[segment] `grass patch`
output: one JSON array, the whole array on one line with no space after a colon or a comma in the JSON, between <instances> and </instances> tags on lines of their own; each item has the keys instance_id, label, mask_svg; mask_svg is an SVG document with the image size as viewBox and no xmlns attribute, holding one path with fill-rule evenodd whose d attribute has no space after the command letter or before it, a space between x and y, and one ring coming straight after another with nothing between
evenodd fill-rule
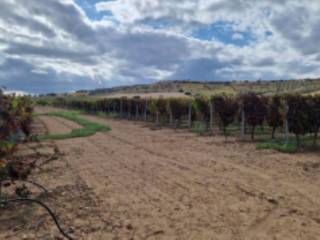
<instances>
[{"instance_id":1,"label":"grass patch","mask_svg":"<svg viewBox=\"0 0 320 240\"><path fill-rule=\"evenodd\" d=\"M277 150L281 152L288 153L294 153L298 151L298 147L295 141L293 140L289 140L286 144L284 140L273 140L269 139L271 140L264 140L256 144L257 149L273 149Z\"/></svg>"},{"instance_id":2,"label":"grass patch","mask_svg":"<svg viewBox=\"0 0 320 240\"><path fill-rule=\"evenodd\" d=\"M287 142L286 144L284 138L274 139L264 139L260 141L256 144L257 149L273 149L277 150L281 152L290 153L301 152L311 152L320 151L320 147L319 143L315 144L314 143L314 139L312 134L309 134L304 136L300 136L300 146L298 147L296 140L294 136L289 136L288 144Z\"/></svg>"},{"instance_id":3,"label":"grass patch","mask_svg":"<svg viewBox=\"0 0 320 240\"><path fill-rule=\"evenodd\" d=\"M110 112L112 113L98 112L97 113L93 114L99 117L106 118L104 117L115 118L120 118L120 114L113 112L115 113Z\"/></svg>"},{"instance_id":4,"label":"grass patch","mask_svg":"<svg viewBox=\"0 0 320 240\"><path fill-rule=\"evenodd\" d=\"M56 112L52 112L44 114L39 114L42 115L60 117L74 122L82 126L84 128L77 129L73 129L71 132L63 134L51 134L44 136L40 136L39 135L38 140L60 140L64 139L81 137L85 137L93 135L98 132L104 132L109 131L112 129L110 127L100 124L89 121L78 117L78 113L74 111L60 111Z\"/></svg>"},{"instance_id":5,"label":"grass patch","mask_svg":"<svg viewBox=\"0 0 320 240\"><path fill-rule=\"evenodd\" d=\"M196 122L195 121L194 126L192 130L193 132L200 136L204 136L208 131L206 125L202 122Z\"/></svg>"}]
</instances>

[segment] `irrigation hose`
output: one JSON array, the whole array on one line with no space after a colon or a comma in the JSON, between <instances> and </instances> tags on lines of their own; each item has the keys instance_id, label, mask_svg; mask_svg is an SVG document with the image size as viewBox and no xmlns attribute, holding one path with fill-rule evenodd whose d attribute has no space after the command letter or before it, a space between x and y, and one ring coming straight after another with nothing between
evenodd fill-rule
<instances>
[{"instance_id":1,"label":"irrigation hose","mask_svg":"<svg viewBox=\"0 0 320 240\"><path fill-rule=\"evenodd\" d=\"M49 214L53 220L55 224L60 232L66 239L71 240L75 240L74 238L70 236L63 230L58 221L56 216L50 208L45 204L40 201L36 200L37 199L23 198L15 198L17 199L12 199L0 200L1 205L2 204L5 204L19 202L28 202L35 203L41 206L46 209L46 210Z\"/></svg>"},{"instance_id":2,"label":"irrigation hose","mask_svg":"<svg viewBox=\"0 0 320 240\"><path fill-rule=\"evenodd\" d=\"M36 182L27 180L19 180L19 181L31 184L39 188L40 189L42 189L44 193L48 193L48 190L43 186Z\"/></svg>"}]
</instances>

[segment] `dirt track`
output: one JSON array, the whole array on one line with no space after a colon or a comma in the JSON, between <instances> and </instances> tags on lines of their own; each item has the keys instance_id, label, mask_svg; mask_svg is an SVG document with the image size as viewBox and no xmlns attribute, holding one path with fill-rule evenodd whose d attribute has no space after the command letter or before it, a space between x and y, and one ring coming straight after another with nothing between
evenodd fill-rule
<instances>
[{"instance_id":1,"label":"dirt track","mask_svg":"<svg viewBox=\"0 0 320 240\"><path fill-rule=\"evenodd\" d=\"M232 138L229 144L224 144L224 138L219 136L209 137L198 137L194 134L185 131L165 129L153 131L142 123L136 123L125 121L118 121L90 116L83 116L90 120L108 124L113 130L108 133L100 133L88 138L81 138L56 141L57 147L65 154L60 161L66 161L71 168L94 193L94 198L98 201L101 215L110 222L111 228L84 237L83 239L223 239L254 240L258 239L305 240L319 239L320 233L320 153L288 155L272 151L255 150L254 144L235 142ZM58 119L46 117L41 119L53 134L74 126Z\"/></svg>"}]
</instances>

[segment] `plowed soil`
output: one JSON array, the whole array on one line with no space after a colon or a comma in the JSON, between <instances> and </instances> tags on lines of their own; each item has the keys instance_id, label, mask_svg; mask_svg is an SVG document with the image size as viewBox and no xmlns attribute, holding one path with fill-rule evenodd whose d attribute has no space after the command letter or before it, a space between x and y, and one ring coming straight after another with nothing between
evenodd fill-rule
<instances>
[{"instance_id":1,"label":"plowed soil","mask_svg":"<svg viewBox=\"0 0 320 240\"><path fill-rule=\"evenodd\" d=\"M107 119L84 115L83 118L111 126L112 131L107 133L99 133L91 137L62 140L53 142L62 154L57 161L65 163L65 168L59 170L62 177L71 171L75 182L81 182L83 193L90 193L90 198L95 204L93 209L98 217L94 218L87 212L70 221L70 226L79 220L81 228L75 230L75 236L81 239L125 239L212 240L216 239L225 240L315 240L320 238L320 153L283 154L272 150L256 150L254 144L240 142L230 138L227 144L222 136L199 137L185 130L174 130L170 129L152 130L147 124L121 120ZM76 127L55 118L46 117L41 119L51 133L58 133L63 129ZM75 200L64 203L66 211L76 211L78 195L74 194ZM88 224L93 228L89 231L82 231ZM56 172L57 185L60 180Z\"/></svg>"}]
</instances>

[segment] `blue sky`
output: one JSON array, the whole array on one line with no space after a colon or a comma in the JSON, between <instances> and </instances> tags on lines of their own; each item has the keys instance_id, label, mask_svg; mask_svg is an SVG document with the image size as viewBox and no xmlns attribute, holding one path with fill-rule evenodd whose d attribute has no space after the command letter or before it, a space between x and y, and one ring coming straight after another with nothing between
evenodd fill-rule
<instances>
[{"instance_id":1,"label":"blue sky","mask_svg":"<svg viewBox=\"0 0 320 240\"><path fill-rule=\"evenodd\" d=\"M109 16L113 14L109 11L97 11L95 4L96 4L102 1L100 0L75 0L75 3L82 8L88 18L89 18L93 21L99 21L105 16Z\"/></svg>"},{"instance_id":2,"label":"blue sky","mask_svg":"<svg viewBox=\"0 0 320 240\"><path fill-rule=\"evenodd\" d=\"M266 1L244 0L128 0L48 0L44 1L30 0L25 4L18 0L1 0L0 5L0 67L0 85L6 85L9 89L37 93L74 91L80 89L90 89L140 83L148 83L166 79L217 80L242 80L312 78L320 76L320 50L318 44L320 37L320 2L316 0L308 0L308 5L298 0Z\"/></svg>"},{"instance_id":3,"label":"blue sky","mask_svg":"<svg viewBox=\"0 0 320 240\"><path fill-rule=\"evenodd\" d=\"M199 28L192 33L192 36L201 40L205 40L210 41L215 39L225 44L230 44L241 47L249 45L255 41L254 37L252 34L250 30L247 30L239 32L233 30L232 27L233 23L226 22L220 21L222 22L217 22L212 24L206 25L200 28Z\"/></svg>"}]
</instances>

